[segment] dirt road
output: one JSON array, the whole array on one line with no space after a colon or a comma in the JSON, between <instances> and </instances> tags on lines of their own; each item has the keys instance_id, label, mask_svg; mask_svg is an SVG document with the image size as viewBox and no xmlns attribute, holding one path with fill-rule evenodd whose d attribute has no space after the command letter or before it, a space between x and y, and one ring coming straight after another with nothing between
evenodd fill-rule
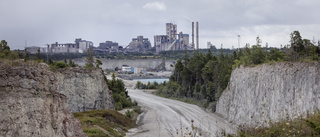
<instances>
[{"instance_id":1,"label":"dirt road","mask_svg":"<svg viewBox=\"0 0 320 137\"><path fill-rule=\"evenodd\" d=\"M124 80L128 90L130 97L138 102L144 112L140 115L140 119L137 120L141 125L137 128L131 129L127 136L142 137L159 137L176 136L188 133L192 130L191 125L191 120L195 121L193 124L195 128L192 132L204 136L221 136L221 133L235 133L237 132L236 128L226 121L212 113L208 113L198 106L178 101L160 97L143 91L144 90L136 90L132 88L135 83L136 82Z\"/></svg>"}]
</instances>

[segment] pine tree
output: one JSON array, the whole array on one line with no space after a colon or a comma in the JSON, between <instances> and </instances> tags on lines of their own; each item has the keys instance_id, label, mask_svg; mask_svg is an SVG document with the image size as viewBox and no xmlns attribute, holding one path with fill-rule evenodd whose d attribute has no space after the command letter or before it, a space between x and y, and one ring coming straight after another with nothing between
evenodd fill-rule
<instances>
[{"instance_id":1,"label":"pine tree","mask_svg":"<svg viewBox=\"0 0 320 137\"><path fill-rule=\"evenodd\" d=\"M86 67L92 68L90 67L94 67L93 62L94 64L93 54L92 47L89 47L87 51L87 57L86 62L87 60Z\"/></svg>"}]
</instances>

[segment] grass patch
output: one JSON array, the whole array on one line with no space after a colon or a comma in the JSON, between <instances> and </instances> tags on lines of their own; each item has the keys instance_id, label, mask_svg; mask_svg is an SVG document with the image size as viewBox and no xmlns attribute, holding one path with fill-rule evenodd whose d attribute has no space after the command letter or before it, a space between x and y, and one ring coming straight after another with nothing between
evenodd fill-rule
<instances>
[{"instance_id":1,"label":"grass patch","mask_svg":"<svg viewBox=\"0 0 320 137\"><path fill-rule=\"evenodd\" d=\"M270 126L262 128L263 127L253 128L244 128L240 129L239 135L242 137L252 137L250 136L259 137L271 137L298 136L296 137L303 136L320 136L320 114L318 111L317 113L310 115L308 113L306 118L302 118L302 117L292 120L283 120L279 122L275 122L275 123L270 122Z\"/></svg>"},{"instance_id":2,"label":"grass patch","mask_svg":"<svg viewBox=\"0 0 320 137\"><path fill-rule=\"evenodd\" d=\"M85 133L90 137L97 137L108 136L100 130L93 126L96 125L104 129L109 132L112 136L124 136L127 131L131 128L136 126L135 121L135 120L129 118L116 111L112 110L94 110L90 111L75 113L74 114L75 117L80 120L84 133Z\"/></svg>"},{"instance_id":3,"label":"grass patch","mask_svg":"<svg viewBox=\"0 0 320 137\"><path fill-rule=\"evenodd\" d=\"M10 68L16 66L26 66L30 67L31 66L35 66L39 64L40 63L39 61L31 60L26 61L26 62L22 59L11 60L7 59L0 59L1 68Z\"/></svg>"},{"instance_id":4,"label":"grass patch","mask_svg":"<svg viewBox=\"0 0 320 137\"><path fill-rule=\"evenodd\" d=\"M83 127L83 132L89 136L90 137L104 137L109 135L106 134L102 131L96 128L92 127L85 127L84 129Z\"/></svg>"}]
</instances>

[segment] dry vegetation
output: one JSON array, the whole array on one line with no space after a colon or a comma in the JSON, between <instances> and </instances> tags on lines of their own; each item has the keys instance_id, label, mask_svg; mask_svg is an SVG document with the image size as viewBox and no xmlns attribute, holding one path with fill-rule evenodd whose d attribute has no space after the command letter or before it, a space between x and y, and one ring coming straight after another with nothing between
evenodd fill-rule
<instances>
[{"instance_id":1,"label":"dry vegetation","mask_svg":"<svg viewBox=\"0 0 320 137\"><path fill-rule=\"evenodd\" d=\"M113 110L95 110L91 111L88 111L84 112L74 113L74 116L78 119L79 119L82 125L83 131L90 137L96 137L115 136L124 136L127 131L131 128L135 126L136 126L135 121L134 119L131 119L126 116L125 116L118 112ZM104 132L99 127L103 128L103 129L109 133L109 135Z\"/></svg>"},{"instance_id":2,"label":"dry vegetation","mask_svg":"<svg viewBox=\"0 0 320 137\"><path fill-rule=\"evenodd\" d=\"M294 137L294 136L298 137L305 136L303 137L312 136L310 137L316 136L320 136L320 113L318 112L314 114L307 114L307 117L305 118L300 117L293 120L283 120L279 122L273 122L275 123L269 122L271 123L269 127L265 128L260 127L252 128L243 128L239 133L240 136L243 137L286 137L290 136Z\"/></svg>"}]
</instances>

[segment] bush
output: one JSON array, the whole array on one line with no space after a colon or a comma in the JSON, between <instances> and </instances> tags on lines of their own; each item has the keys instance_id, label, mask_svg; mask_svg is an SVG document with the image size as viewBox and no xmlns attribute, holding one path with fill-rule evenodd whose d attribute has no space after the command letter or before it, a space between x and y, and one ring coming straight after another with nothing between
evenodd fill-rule
<instances>
[{"instance_id":1,"label":"bush","mask_svg":"<svg viewBox=\"0 0 320 137\"><path fill-rule=\"evenodd\" d=\"M120 110L125 108L130 107L137 105L137 102L132 102L131 98L128 95L128 91L126 89L124 84L122 80L118 79L116 79L114 73L112 76L112 79L110 80L105 79L110 90L114 91L112 92L115 103L116 104L115 107L116 110Z\"/></svg>"},{"instance_id":2,"label":"bush","mask_svg":"<svg viewBox=\"0 0 320 137\"><path fill-rule=\"evenodd\" d=\"M55 62L54 65L58 68L63 68L67 67L67 63L66 65L65 62L61 61L57 62Z\"/></svg>"},{"instance_id":3,"label":"bush","mask_svg":"<svg viewBox=\"0 0 320 137\"><path fill-rule=\"evenodd\" d=\"M148 82L147 84L143 84L142 82L138 81L137 82L135 86L135 88L140 89L157 89L157 88L159 84L155 81L152 83Z\"/></svg>"},{"instance_id":4,"label":"bush","mask_svg":"<svg viewBox=\"0 0 320 137\"><path fill-rule=\"evenodd\" d=\"M128 118L132 118L133 116L133 111L127 110L125 113Z\"/></svg>"},{"instance_id":5,"label":"bush","mask_svg":"<svg viewBox=\"0 0 320 137\"><path fill-rule=\"evenodd\" d=\"M142 112L141 108L139 106L135 106L133 109L133 111L139 114L143 113Z\"/></svg>"}]
</instances>

